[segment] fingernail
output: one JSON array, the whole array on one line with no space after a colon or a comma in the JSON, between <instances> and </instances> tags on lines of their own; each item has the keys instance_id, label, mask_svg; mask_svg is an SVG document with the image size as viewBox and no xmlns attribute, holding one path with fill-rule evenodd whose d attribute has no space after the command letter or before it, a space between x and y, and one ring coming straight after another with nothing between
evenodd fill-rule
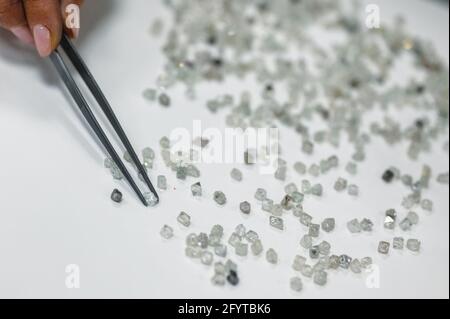
<instances>
[{"instance_id":1,"label":"fingernail","mask_svg":"<svg viewBox=\"0 0 450 319\"><path fill-rule=\"evenodd\" d=\"M27 44L32 45L34 44L33 38L30 31L27 27L23 26L17 26L19 27L15 27L11 28L11 32L21 41Z\"/></svg>"},{"instance_id":2,"label":"fingernail","mask_svg":"<svg viewBox=\"0 0 450 319\"><path fill-rule=\"evenodd\" d=\"M41 57L45 57L51 54L52 49L51 44L51 36L50 32L48 28L42 25L37 25L33 28L34 40L35 44L38 52Z\"/></svg>"}]
</instances>

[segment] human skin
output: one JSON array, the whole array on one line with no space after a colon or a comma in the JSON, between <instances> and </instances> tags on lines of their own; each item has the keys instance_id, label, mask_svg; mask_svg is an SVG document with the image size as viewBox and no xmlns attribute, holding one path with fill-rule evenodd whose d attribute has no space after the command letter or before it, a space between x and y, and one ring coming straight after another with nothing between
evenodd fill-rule
<instances>
[{"instance_id":1,"label":"human skin","mask_svg":"<svg viewBox=\"0 0 450 319\"><path fill-rule=\"evenodd\" d=\"M59 44L63 31L72 38L76 38L80 29L74 28L68 28L65 22L68 16L66 9L69 5L76 5L81 6L84 0L0 0L0 27L8 30L14 34L19 40L35 47L38 53L42 57L48 57L55 49Z\"/></svg>"}]
</instances>

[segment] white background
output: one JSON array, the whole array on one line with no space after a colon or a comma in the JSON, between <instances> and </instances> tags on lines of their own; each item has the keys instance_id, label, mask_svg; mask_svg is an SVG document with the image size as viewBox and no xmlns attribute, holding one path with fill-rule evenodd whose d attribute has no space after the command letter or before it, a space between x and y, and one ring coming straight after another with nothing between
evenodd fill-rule
<instances>
[{"instance_id":1,"label":"white background","mask_svg":"<svg viewBox=\"0 0 450 319\"><path fill-rule=\"evenodd\" d=\"M170 298L383 298L449 297L449 248L448 187L433 183L426 195L435 202L435 211L427 214L419 210L422 222L405 238L420 238L424 245L420 254L393 251L384 258L375 252L379 240L392 240L393 234L382 229L383 212L392 206L400 209L402 218L405 212L398 206L407 190L401 185L386 186L378 177L388 166L395 165L417 177L423 163L430 163L435 174L448 171L448 154L442 151L443 140L433 147L433 152L413 163L405 158L405 147L390 148L377 139L368 150L368 159L360 168L361 174L354 180L361 188L361 195L357 200L331 190L334 179L346 173L334 172L322 180L327 190L323 199L308 199L304 207L320 222L324 217L335 216L338 222L336 232L319 238L331 241L334 253L347 253L354 257L372 256L380 270L380 289L366 288L365 276L343 271L330 271L328 286L321 288L306 279L304 291L298 295L289 290L289 278L295 274L290 265L295 254L305 254L298 244L306 229L290 216L285 218L286 232L275 232L268 224L268 216L253 203L254 213L246 219L238 211L238 202L252 198L258 185L267 188L272 198L281 198L284 185L253 170L244 169L244 183L234 183L229 177L230 166L206 165L201 166L205 197L200 201L194 200L188 190L194 179L181 184L159 161L151 177L155 180L158 172L168 176L171 190L161 193L162 204L156 209L144 209L125 184L114 182L103 166L104 156L84 126L49 62L38 59L33 52L20 46L6 32L0 31L0 297L80 298L85 297ZM153 85L164 63L160 49L162 42L149 37L148 30L153 18L161 16L167 20L170 16L157 1L134 0L128 1L97 0L87 2L82 23L82 37L78 43L79 49L113 105L129 136L139 150L147 146L157 147L159 138L177 127L192 127L192 119L201 119L205 127L224 127L224 118L213 116L205 109L204 100L224 91L214 88L199 94L199 102L186 101L181 90L172 91L173 107L166 109L147 103L141 96L143 89ZM273 267L262 258L237 258L232 251L229 255L238 262L241 284L237 287L214 288L210 283L213 270L184 257L184 239L189 231L178 226L175 219L181 209L191 214L193 221L190 231L208 231L216 223L224 225L227 237L238 223L260 232L265 248L274 247L280 254L280 265ZM381 6L383 21L391 21L395 14L404 13L412 32L432 40L448 64L449 51L448 34L449 11L436 4L413 0L373 1ZM376 222L374 234L350 236L344 224L354 217L368 217ZM301 155L294 134L287 132L283 134L284 156L292 165ZM81 272L81 289L66 289L66 268L69 264L78 264ZM221 209L210 199L214 190L224 190L230 202ZM124 191L125 202L118 208L108 198L114 186ZM175 239L165 242L159 236L160 228L166 223L175 227ZM310 162L332 154L330 150L321 150ZM351 154L344 150L340 155L343 163ZM299 183L300 179L291 172L288 180ZM226 91L231 93L239 84L230 84Z\"/></svg>"}]
</instances>

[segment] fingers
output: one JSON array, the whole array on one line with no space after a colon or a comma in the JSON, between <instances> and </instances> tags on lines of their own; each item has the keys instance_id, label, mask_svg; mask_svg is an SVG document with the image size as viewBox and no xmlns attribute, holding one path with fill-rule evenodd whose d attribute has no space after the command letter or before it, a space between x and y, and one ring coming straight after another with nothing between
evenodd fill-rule
<instances>
[{"instance_id":1,"label":"fingers","mask_svg":"<svg viewBox=\"0 0 450 319\"><path fill-rule=\"evenodd\" d=\"M33 45L33 38L29 30L23 7L21 0L0 0L0 26L9 30L18 38L22 41L29 44Z\"/></svg>"},{"instance_id":2,"label":"fingers","mask_svg":"<svg viewBox=\"0 0 450 319\"><path fill-rule=\"evenodd\" d=\"M24 0L23 3L28 24L33 35L35 45L40 56L45 57L51 54L58 45L60 41L62 32L62 26L60 6L60 0Z\"/></svg>"},{"instance_id":3,"label":"fingers","mask_svg":"<svg viewBox=\"0 0 450 319\"><path fill-rule=\"evenodd\" d=\"M61 11L62 13L64 30L67 35L72 38L77 38L79 33L80 25L80 12L79 7L83 4L84 0L61 0Z\"/></svg>"}]
</instances>

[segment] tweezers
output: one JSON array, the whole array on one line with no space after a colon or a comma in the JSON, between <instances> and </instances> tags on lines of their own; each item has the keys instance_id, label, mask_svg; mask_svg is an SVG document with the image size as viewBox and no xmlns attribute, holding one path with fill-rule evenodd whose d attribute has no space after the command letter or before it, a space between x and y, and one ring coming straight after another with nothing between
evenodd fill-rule
<instances>
[{"instance_id":1,"label":"tweezers","mask_svg":"<svg viewBox=\"0 0 450 319\"><path fill-rule=\"evenodd\" d=\"M111 124L132 160L140 175L158 202L159 198L157 193L150 180L145 169L139 159L109 103L86 65L69 38L64 34L58 48L51 54L50 58L62 80L94 133L100 141L112 160L113 160L131 187L145 206L149 206L149 203L135 182L95 117L89 105L63 59L62 53L64 53L80 75Z\"/></svg>"}]
</instances>

